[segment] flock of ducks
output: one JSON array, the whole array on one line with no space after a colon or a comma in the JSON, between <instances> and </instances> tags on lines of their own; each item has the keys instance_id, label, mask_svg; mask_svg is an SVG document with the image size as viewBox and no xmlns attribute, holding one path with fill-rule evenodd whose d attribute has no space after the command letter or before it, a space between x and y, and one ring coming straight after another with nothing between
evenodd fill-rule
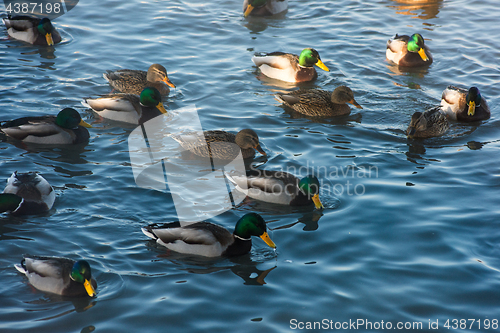
<instances>
[{"instance_id":1,"label":"flock of ducks","mask_svg":"<svg viewBox=\"0 0 500 333\"><path fill-rule=\"evenodd\" d=\"M238 220L232 233L220 226L207 222L200 222L182 226L178 222L150 225L141 229L144 234L172 251L211 257L244 255L251 250L251 236L261 237L270 248L277 248L268 235L265 220L258 213L248 213ZM95 98L85 98L82 103L103 118L139 125L166 112L161 100L175 87L168 77L166 69L162 65L152 64L147 71L125 69L107 72L102 75L117 92ZM466 89L450 86L443 91L441 104L423 112L414 112L406 133L409 138L427 138L444 134L450 127L449 121L472 122L488 119L490 115L489 107L476 86ZM247 188L249 197L277 204L296 206L314 205L318 210L323 208L319 195L320 182L313 174L300 179L289 173L267 170L249 170L246 175L225 174L229 181L238 189ZM32 286L43 291L68 296L95 296L97 285L91 274L91 268L87 261L53 257L31 256L26 255L16 269L27 276ZM65 108L55 116L26 117L0 123L0 134L7 140L32 144L55 145L67 145L83 143L89 140L89 126L75 109ZM15 172L7 181L7 185L0 197L0 212L9 212L14 215L43 213L51 209L55 200L54 190L42 176L32 172L24 173ZM172 136L183 148L199 156L223 160L232 159L241 151L244 158L254 158L255 150L264 156L257 133L249 128L235 134L224 131L206 131L203 136ZM348 86L339 86L332 92L317 89L301 90L275 95L276 100L299 113L313 117L332 117L349 115L352 110L347 104L363 109L355 100L353 91ZM252 60L264 75L274 79L294 83L311 81L317 78L315 66L329 72L315 49L306 48L298 55L281 52L256 54ZM48 18L39 19L26 16L9 17L3 20L10 37L36 45L50 46L61 42L61 37ZM386 58L402 67L428 66L434 60L421 35L417 33L410 36L398 34L387 42ZM243 9L244 16L267 16L284 12L288 7L288 0L244 0Z\"/></svg>"}]
</instances>

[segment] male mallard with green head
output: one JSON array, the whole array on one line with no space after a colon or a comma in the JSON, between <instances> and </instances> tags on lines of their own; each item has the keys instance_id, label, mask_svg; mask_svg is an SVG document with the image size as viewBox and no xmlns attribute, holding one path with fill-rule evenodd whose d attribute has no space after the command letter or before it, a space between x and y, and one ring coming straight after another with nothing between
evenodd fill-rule
<instances>
[{"instance_id":1,"label":"male mallard with green head","mask_svg":"<svg viewBox=\"0 0 500 333\"><path fill-rule=\"evenodd\" d=\"M361 109L363 108L355 101L353 92L348 86L339 86L332 92L317 89L303 90L299 90L284 94L276 94L274 98L278 101L300 113L308 116L319 117L324 117L341 116L350 114L351 110L347 103L349 103Z\"/></svg>"},{"instance_id":2,"label":"male mallard with green head","mask_svg":"<svg viewBox=\"0 0 500 333\"><path fill-rule=\"evenodd\" d=\"M85 106L90 108L103 118L139 125L162 114L166 114L167 112L163 105L159 91L155 88L151 87L146 87L139 96L132 94L127 94L121 93L105 95L98 98L87 98L81 103Z\"/></svg>"},{"instance_id":3,"label":"male mallard with green head","mask_svg":"<svg viewBox=\"0 0 500 333\"><path fill-rule=\"evenodd\" d=\"M244 0L243 5L243 11L245 17L249 16L269 16L277 14L287 10L288 6L288 0Z\"/></svg>"},{"instance_id":4,"label":"male mallard with green head","mask_svg":"<svg viewBox=\"0 0 500 333\"><path fill-rule=\"evenodd\" d=\"M394 38L390 39L387 43L386 55L387 59L401 66L410 67L414 67L430 65L433 61L432 56L428 48L424 43L423 36L417 33L411 36L403 35L400 36L396 34Z\"/></svg>"},{"instance_id":5,"label":"male mallard with green head","mask_svg":"<svg viewBox=\"0 0 500 333\"><path fill-rule=\"evenodd\" d=\"M0 195L0 213L6 212L10 212L15 215L20 215L37 214L49 211L52 207L55 200L55 192L49 183L40 175L34 172L19 173L16 170L7 181L7 184L4 190Z\"/></svg>"},{"instance_id":6,"label":"male mallard with green head","mask_svg":"<svg viewBox=\"0 0 500 333\"><path fill-rule=\"evenodd\" d=\"M456 120L464 122L472 122L490 119L490 110L486 101L477 87L472 87L468 90L450 85L442 93L441 105L448 118L452 120Z\"/></svg>"},{"instance_id":7,"label":"male mallard with green head","mask_svg":"<svg viewBox=\"0 0 500 333\"><path fill-rule=\"evenodd\" d=\"M165 96L169 94L170 90L168 86L175 88L175 86L169 79L165 67L159 64L154 64L149 67L148 71L123 69L114 71L108 71L102 75L113 88L120 92L138 95L147 87L154 87L160 92L161 96Z\"/></svg>"},{"instance_id":8,"label":"male mallard with green head","mask_svg":"<svg viewBox=\"0 0 500 333\"><path fill-rule=\"evenodd\" d=\"M181 227L179 222L174 222L161 225L155 224L142 228L143 233L147 236L155 240L160 244L175 252L210 257L228 256L226 257L245 255L251 250L252 243L251 236L260 237L270 248L276 248L276 246L267 233L267 229L265 221L259 214L253 213L248 213L238 220L232 234L226 229L218 225L207 222L202 222L192 223Z\"/></svg>"},{"instance_id":9,"label":"male mallard with green head","mask_svg":"<svg viewBox=\"0 0 500 333\"><path fill-rule=\"evenodd\" d=\"M25 256L20 265L15 265L16 269L27 276L30 283L33 287L42 291L57 294L64 296L76 297L87 296L94 297L96 294L97 282L91 277L91 269L89 263L84 260L75 261L67 258L36 256Z\"/></svg>"},{"instance_id":10,"label":"male mallard with green head","mask_svg":"<svg viewBox=\"0 0 500 333\"><path fill-rule=\"evenodd\" d=\"M440 136L447 132L449 128L449 123L445 115L440 106L437 106L423 112L415 112L412 116L410 123L406 131L408 138L426 138Z\"/></svg>"},{"instance_id":11,"label":"male mallard with green head","mask_svg":"<svg viewBox=\"0 0 500 333\"><path fill-rule=\"evenodd\" d=\"M71 108L65 108L59 112L57 116L25 117L0 123L0 132L11 138L27 143L54 145L73 144L77 144L87 142L90 136L88 131L85 127L90 128L92 126L85 122L77 111Z\"/></svg>"},{"instance_id":12,"label":"male mallard with green head","mask_svg":"<svg viewBox=\"0 0 500 333\"><path fill-rule=\"evenodd\" d=\"M28 16L20 16L4 18L3 21L7 29L7 32L10 37L35 45L48 45L50 46L61 42L61 36L53 26L49 18L45 18L41 19Z\"/></svg>"},{"instance_id":13,"label":"male mallard with green head","mask_svg":"<svg viewBox=\"0 0 500 333\"><path fill-rule=\"evenodd\" d=\"M329 71L328 67L323 64L317 51L311 48L306 48L301 52L300 56L291 53L275 52L255 55L252 60L261 71L265 75L271 78L277 79L282 81L294 83L305 82L313 80L317 77L317 72L313 66L315 65L324 70Z\"/></svg>"}]
</instances>

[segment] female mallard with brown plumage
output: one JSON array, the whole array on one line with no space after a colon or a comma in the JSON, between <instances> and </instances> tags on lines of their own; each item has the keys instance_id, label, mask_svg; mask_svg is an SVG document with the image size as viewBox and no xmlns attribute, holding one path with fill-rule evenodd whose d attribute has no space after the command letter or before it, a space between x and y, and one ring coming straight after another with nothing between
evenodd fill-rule
<instances>
[{"instance_id":1,"label":"female mallard with brown plumage","mask_svg":"<svg viewBox=\"0 0 500 333\"><path fill-rule=\"evenodd\" d=\"M123 93L127 93L139 95L146 87L153 87L157 89L163 97L169 94L170 90L168 86L175 88L175 86L169 79L165 67L159 64L154 64L149 67L148 71L134 70L125 69L113 71L108 71L102 75L114 89Z\"/></svg>"},{"instance_id":2,"label":"female mallard with brown plumage","mask_svg":"<svg viewBox=\"0 0 500 333\"><path fill-rule=\"evenodd\" d=\"M317 89L303 90L299 90L284 94L276 94L275 97L278 101L302 114L315 117L326 117L347 115L350 114L351 110L347 103L349 103L361 109L363 108L355 101L352 90L346 86L339 86L332 92Z\"/></svg>"},{"instance_id":3,"label":"female mallard with brown plumage","mask_svg":"<svg viewBox=\"0 0 500 333\"><path fill-rule=\"evenodd\" d=\"M3 21L7 29L8 36L35 45L41 45L50 46L61 42L61 37L57 30L53 26L49 18L44 18L41 19L28 16L20 16L4 18Z\"/></svg>"},{"instance_id":4,"label":"female mallard with brown plumage","mask_svg":"<svg viewBox=\"0 0 500 333\"><path fill-rule=\"evenodd\" d=\"M300 56L291 53L275 52L255 55L252 60L261 71L265 75L271 78L277 79L282 81L294 83L305 82L313 80L317 77L317 72L313 66L315 65L324 70L329 71L328 67L323 64L317 51L311 48L306 48L301 52Z\"/></svg>"},{"instance_id":5,"label":"female mallard with brown plumage","mask_svg":"<svg viewBox=\"0 0 500 333\"><path fill-rule=\"evenodd\" d=\"M416 67L429 65L434 61L428 48L424 43L423 36L417 33L411 36L403 35L399 36L397 33L394 38L390 39L387 43L386 55L387 59L401 66L410 67Z\"/></svg>"},{"instance_id":6,"label":"female mallard with brown plumage","mask_svg":"<svg viewBox=\"0 0 500 333\"><path fill-rule=\"evenodd\" d=\"M449 128L449 123L445 115L440 106L436 106L424 112L415 112L412 116L410 124L406 131L408 138L426 138L440 136L447 132Z\"/></svg>"},{"instance_id":7,"label":"female mallard with brown plumage","mask_svg":"<svg viewBox=\"0 0 500 333\"><path fill-rule=\"evenodd\" d=\"M241 152L244 159L253 157L256 150L263 155L267 155L260 146L258 135L251 129L244 129L236 134L220 130L208 131L204 131L202 137L201 133L191 133L173 136L171 137L175 140L185 149L199 156L225 160L232 160Z\"/></svg>"},{"instance_id":8,"label":"female mallard with brown plumage","mask_svg":"<svg viewBox=\"0 0 500 333\"><path fill-rule=\"evenodd\" d=\"M287 10L288 6L288 0L244 0L243 5L243 11L245 17L249 16L269 16L277 14Z\"/></svg>"},{"instance_id":9,"label":"female mallard with brown plumage","mask_svg":"<svg viewBox=\"0 0 500 333\"><path fill-rule=\"evenodd\" d=\"M443 91L442 96L441 105L448 118L452 120L456 120L466 122L471 122L489 119L490 117L490 111L487 103L477 87L472 87L468 90L450 85Z\"/></svg>"}]
</instances>

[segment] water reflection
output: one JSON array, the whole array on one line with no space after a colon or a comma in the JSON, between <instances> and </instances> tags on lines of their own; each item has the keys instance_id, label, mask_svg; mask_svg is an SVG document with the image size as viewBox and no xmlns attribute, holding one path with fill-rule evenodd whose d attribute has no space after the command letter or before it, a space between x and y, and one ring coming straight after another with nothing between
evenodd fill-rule
<instances>
[{"instance_id":1,"label":"water reflection","mask_svg":"<svg viewBox=\"0 0 500 333\"><path fill-rule=\"evenodd\" d=\"M399 4L397 5L390 5L387 7L395 9L397 14L406 15L416 18L424 20L432 19L437 17L442 6L442 0L391 0Z\"/></svg>"},{"instance_id":2,"label":"water reflection","mask_svg":"<svg viewBox=\"0 0 500 333\"><path fill-rule=\"evenodd\" d=\"M252 34L258 34L266 30L270 26L276 28L283 28L282 20L286 18L287 10L271 17L267 17L249 16L243 20L245 20L243 26L250 30Z\"/></svg>"}]
</instances>

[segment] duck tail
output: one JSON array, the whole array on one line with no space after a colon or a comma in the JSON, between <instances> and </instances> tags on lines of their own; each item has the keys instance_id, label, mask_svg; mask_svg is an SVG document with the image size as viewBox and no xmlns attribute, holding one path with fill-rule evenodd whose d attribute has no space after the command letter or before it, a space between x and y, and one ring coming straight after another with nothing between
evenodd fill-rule
<instances>
[{"instance_id":1,"label":"duck tail","mask_svg":"<svg viewBox=\"0 0 500 333\"><path fill-rule=\"evenodd\" d=\"M23 258L20 264L15 264L14 266L20 273L25 274L27 273L27 270L25 264L25 259Z\"/></svg>"}]
</instances>

